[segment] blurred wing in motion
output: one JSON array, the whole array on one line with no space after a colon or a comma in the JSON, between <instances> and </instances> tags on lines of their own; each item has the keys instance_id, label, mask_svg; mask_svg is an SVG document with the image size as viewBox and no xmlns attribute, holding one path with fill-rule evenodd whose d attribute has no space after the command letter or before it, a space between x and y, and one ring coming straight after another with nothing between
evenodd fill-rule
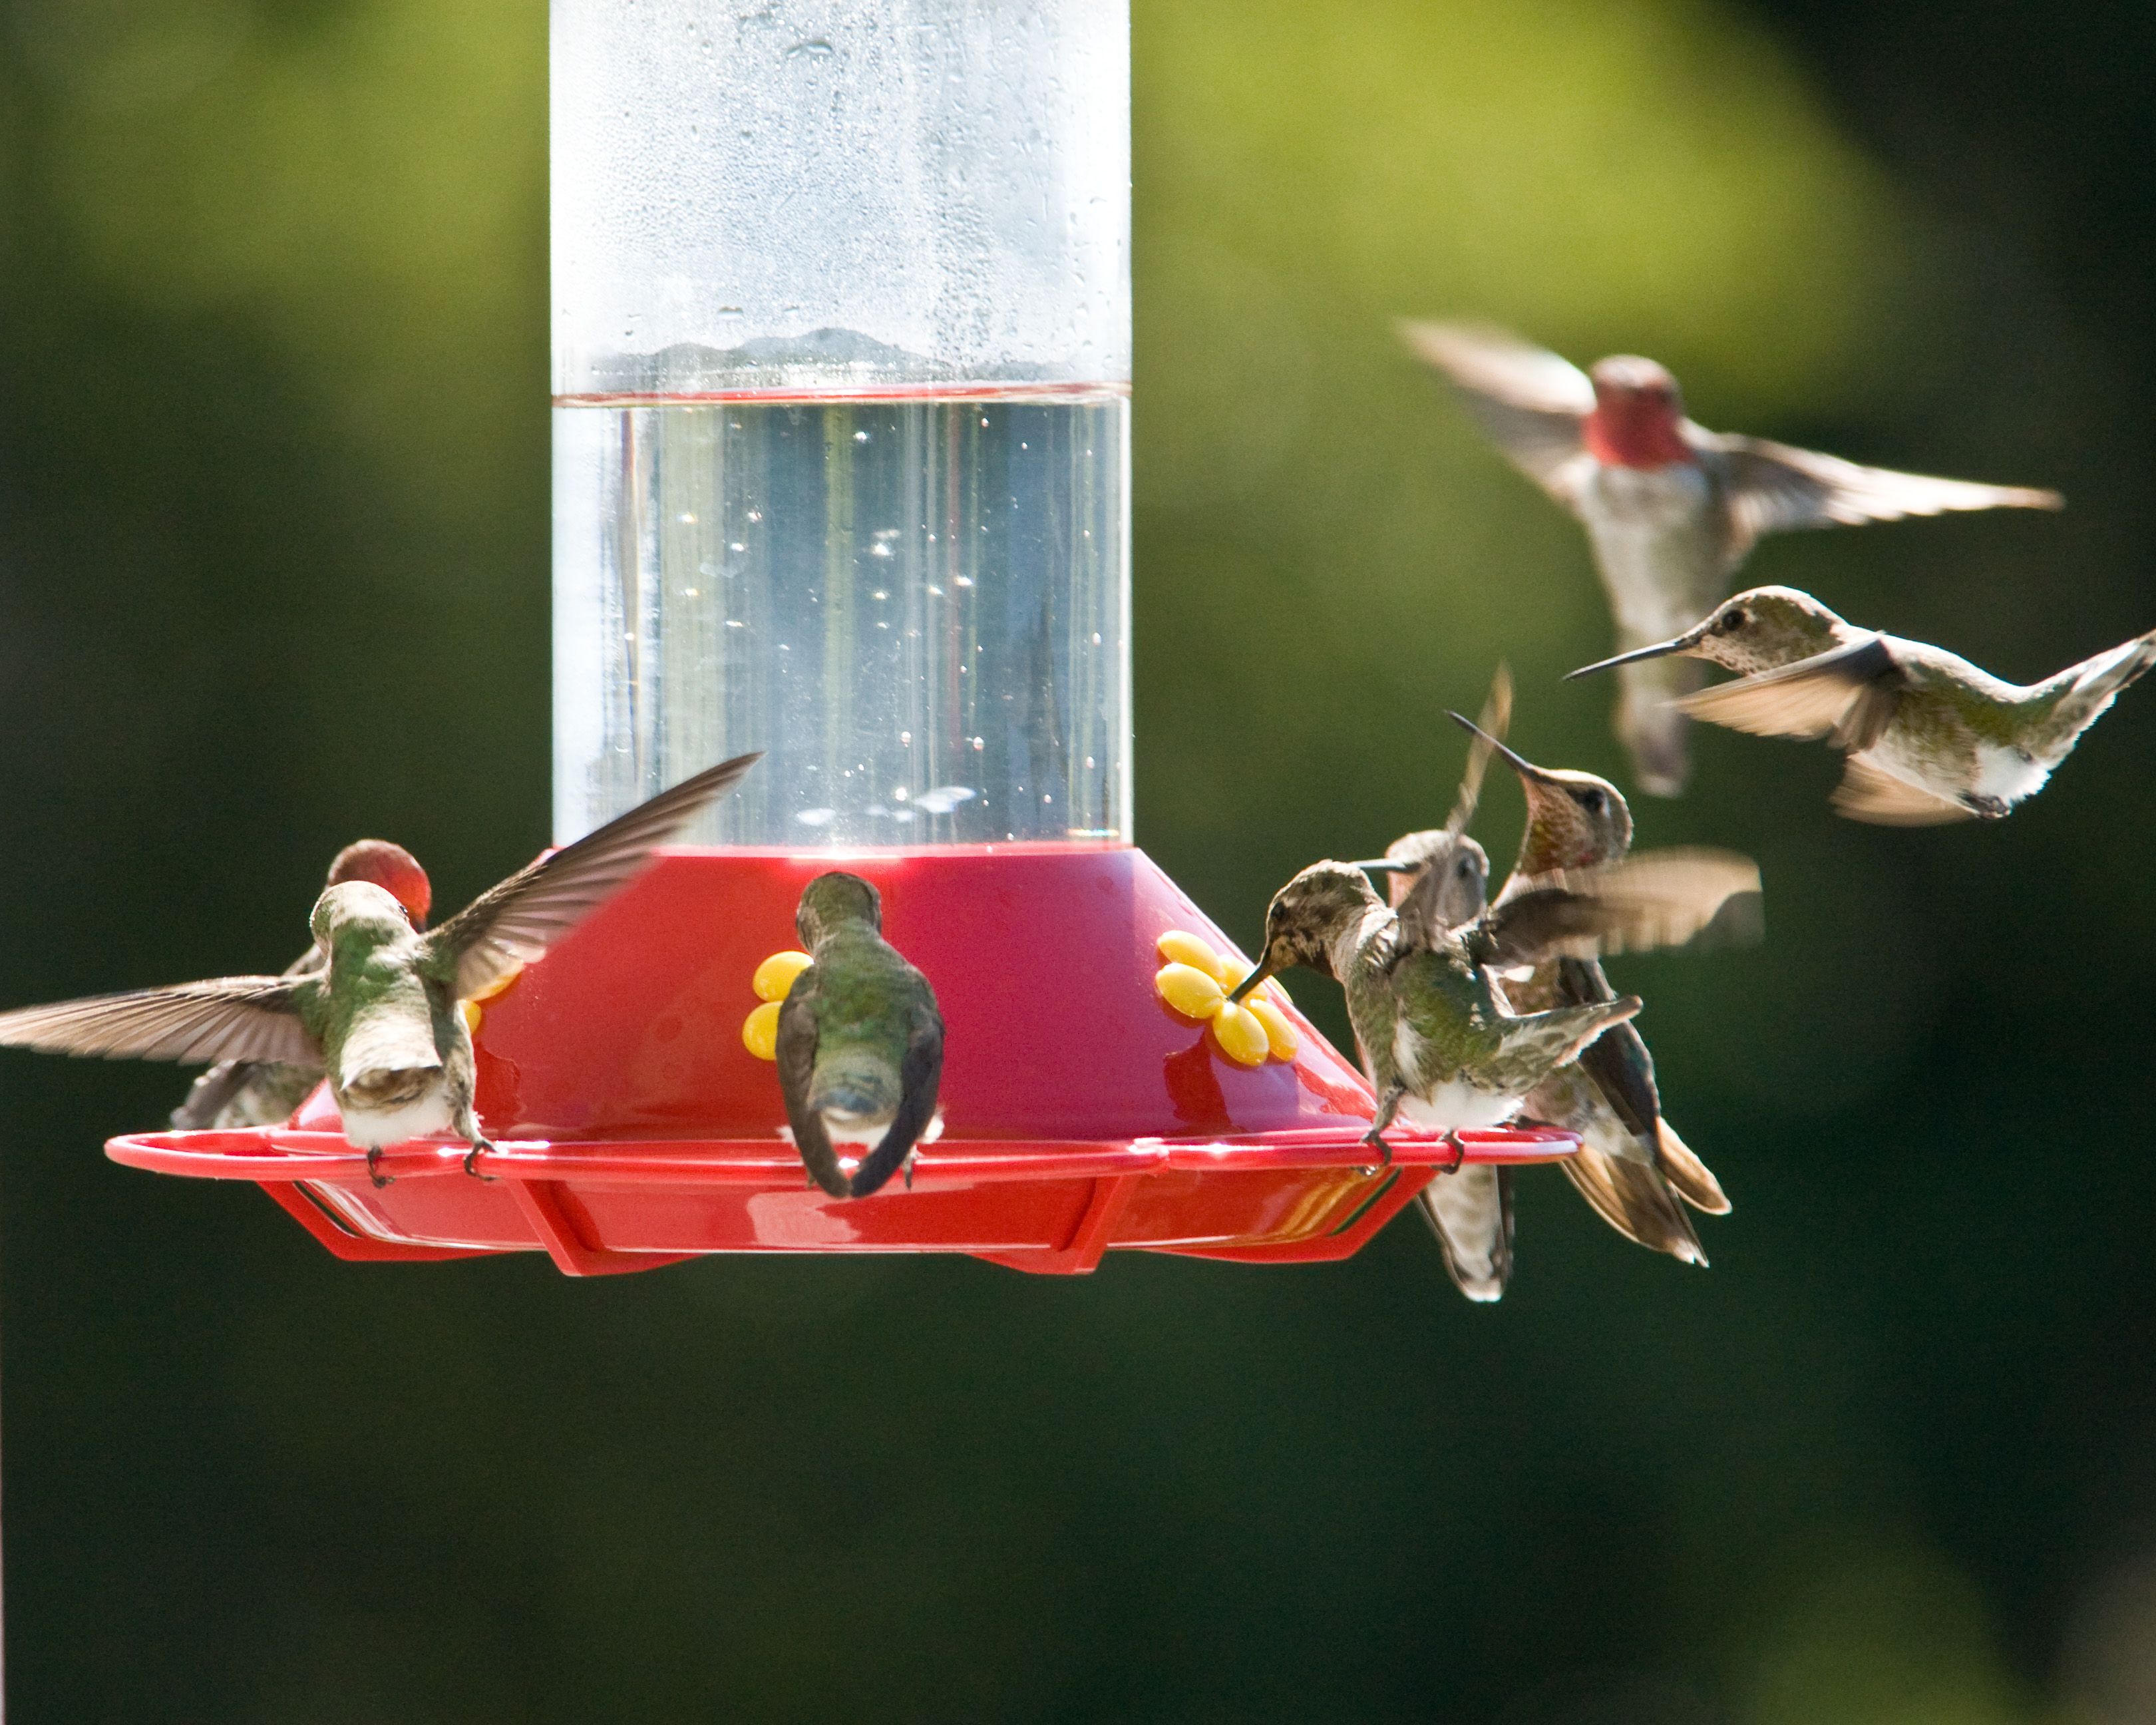
<instances>
[{"instance_id":1,"label":"blurred wing in motion","mask_svg":"<svg viewBox=\"0 0 2156 1725\"><path fill-rule=\"evenodd\" d=\"M674 839L707 804L731 789L762 756L752 752L701 772L496 885L426 937L430 955L454 964L454 992L458 999L468 999L540 955L619 891L646 865L654 850Z\"/></svg>"},{"instance_id":2,"label":"blurred wing in motion","mask_svg":"<svg viewBox=\"0 0 2156 1725\"><path fill-rule=\"evenodd\" d=\"M1557 354L1532 346L1500 328L1473 323L1403 321L1397 327L1409 348L1450 380L1477 424L1516 466L1561 502L1572 505L1584 449L1581 423L1595 405L1593 385L1586 375Z\"/></svg>"},{"instance_id":3,"label":"blurred wing in motion","mask_svg":"<svg viewBox=\"0 0 2156 1725\"><path fill-rule=\"evenodd\" d=\"M1852 752L1872 747L1890 726L1907 677L1882 636L1876 635L1784 666L1738 678L1683 697L1675 704L1693 716L1758 735L1830 741L1835 748Z\"/></svg>"},{"instance_id":4,"label":"blurred wing in motion","mask_svg":"<svg viewBox=\"0 0 2156 1725\"><path fill-rule=\"evenodd\" d=\"M192 1061L241 1060L321 1065L323 1053L299 1017L300 998L318 985L316 978L237 977L93 997L0 1014L0 1044L63 1054Z\"/></svg>"},{"instance_id":5,"label":"blurred wing in motion","mask_svg":"<svg viewBox=\"0 0 2156 1725\"><path fill-rule=\"evenodd\" d=\"M2056 491L1960 481L1864 466L1839 458L1745 436L1692 431L1693 441L1722 457L1729 503L1732 562L1742 557L1761 535L1780 531L2005 507L2058 510L2064 505Z\"/></svg>"},{"instance_id":6,"label":"blurred wing in motion","mask_svg":"<svg viewBox=\"0 0 2156 1725\"><path fill-rule=\"evenodd\" d=\"M1830 798L1832 805L1846 818L1870 824L1912 826L1942 824L1974 818L1973 810L1958 803L1937 797L1886 773L1861 755L1853 755L1847 760L1843 778Z\"/></svg>"},{"instance_id":7,"label":"blurred wing in motion","mask_svg":"<svg viewBox=\"0 0 2156 1725\"><path fill-rule=\"evenodd\" d=\"M1642 854L1605 868L1559 874L1491 910L1470 946L1470 956L1478 963L1496 966L1537 963L1556 957L1586 957L1683 944L1718 918L1727 903L1745 894L1756 900L1761 888L1757 866L1751 860L1731 852L1707 849L1672 848ZM1727 931L1735 937L1757 932L1738 927Z\"/></svg>"},{"instance_id":8,"label":"blurred wing in motion","mask_svg":"<svg viewBox=\"0 0 2156 1725\"><path fill-rule=\"evenodd\" d=\"M1508 732L1513 692L1508 666L1502 660L1496 670L1478 721L1477 732L1471 734L1470 750L1461 780L1445 830L1455 840L1468 829L1477 807L1481 784L1497 743L1504 741Z\"/></svg>"}]
</instances>

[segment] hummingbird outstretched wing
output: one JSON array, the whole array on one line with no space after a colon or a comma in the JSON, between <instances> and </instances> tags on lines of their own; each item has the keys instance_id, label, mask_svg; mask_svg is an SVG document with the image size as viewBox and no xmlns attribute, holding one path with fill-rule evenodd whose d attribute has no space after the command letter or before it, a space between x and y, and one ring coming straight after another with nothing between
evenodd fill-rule
<instances>
[{"instance_id":1,"label":"hummingbird outstretched wing","mask_svg":"<svg viewBox=\"0 0 2156 1725\"><path fill-rule=\"evenodd\" d=\"M2005 507L2059 510L2065 500L2055 490L1965 482L1862 465L1833 456L1734 434L1716 434L1688 425L1687 436L1708 459L1720 459L1728 503L1731 564L1742 558L1757 539L1768 532Z\"/></svg>"},{"instance_id":2,"label":"hummingbird outstretched wing","mask_svg":"<svg viewBox=\"0 0 2156 1725\"><path fill-rule=\"evenodd\" d=\"M851 1179L849 1194L855 1199L867 1197L880 1189L902 1165L935 1115L943 1055L944 1025L936 1008L925 1004L916 1007L907 1045L901 1063L901 1100L897 1111L881 1140L860 1164Z\"/></svg>"},{"instance_id":3,"label":"hummingbird outstretched wing","mask_svg":"<svg viewBox=\"0 0 2156 1725\"><path fill-rule=\"evenodd\" d=\"M798 975L779 1011L775 1053L782 1096L796 1147L811 1178L829 1197L850 1197L851 1188L819 1111L808 1106L819 1040L818 1014L819 981L813 965Z\"/></svg>"},{"instance_id":4,"label":"hummingbird outstretched wing","mask_svg":"<svg viewBox=\"0 0 2156 1725\"><path fill-rule=\"evenodd\" d=\"M676 837L707 804L731 789L762 756L757 751L706 768L497 884L424 937L434 965L451 967L455 997L468 998L537 957L618 891L649 863L652 851Z\"/></svg>"},{"instance_id":5,"label":"hummingbird outstretched wing","mask_svg":"<svg viewBox=\"0 0 2156 1725\"><path fill-rule=\"evenodd\" d=\"M1534 346L1500 328L1480 323L1403 321L1397 326L1403 339L1416 355L1446 377L1482 431L1518 469L1568 507L1574 502L1584 450L1583 421L1596 405L1593 385L1585 373L1553 352Z\"/></svg>"},{"instance_id":6,"label":"hummingbird outstretched wing","mask_svg":"<svg viewBox=\"0 0 2156 1725\"><path fill-rule=\"evenodd\" d=\"M1712 924L1731 940L1755 939L1759 875L1753 860L1734 853L1705 848L1675 847L1639 855L1607 867L1554 874L1537 886L1495 905L1466 937L1469 958L1478 964L1498 969L1561 957L1586 957L1683 944Z\"/></svg>"},{"instance_id":7,"label":"hummingbird outstretched wing","mask_svg":"<svg viewBox=\"0 0 2156 1725\"><path fill-rule=\"evenodd\" d=\"M195 1079L180 1105L172 1111L169 1122L177 1130L208 1129L234 1101L259 1081L268 1081L274 1088L275 1080L262 1061L227 1059L220 1060ZM326 962L320 947L311 944L281 975L290 978L322 968ZM322 1076L318 1064L291 1063L309 1075L308 1089Z\"/></svg>"},{"instance_id":8,"label":"hummingbird outstretched wing","mask_svg":"<svg viewBox=\"0 0 2156 1725\"><path fill-rule=\"evenodd\" d=\"M234 977L91 997L0 1014L0 1044L70 1055L198 1061L236 1059L320 1065L323 1052L299 1014L320 979L312 974L298 978Z\"/></svg>"},{"instance_id":9,"label":"hummingbird outstretched wing","mask_svg":"<svg viewBox=\"0 0 2156 1725\"><path fill-rule=\"evenodd\" d=\"M1757 735L1829 741L1835 748L1851 753L1873 747L1892 722L1909 677L1896 658L1886 637L1876 634L1794 663L1732 680L1682 697L1674 704L1693 716Z\"/></svg>"}]
</instances>

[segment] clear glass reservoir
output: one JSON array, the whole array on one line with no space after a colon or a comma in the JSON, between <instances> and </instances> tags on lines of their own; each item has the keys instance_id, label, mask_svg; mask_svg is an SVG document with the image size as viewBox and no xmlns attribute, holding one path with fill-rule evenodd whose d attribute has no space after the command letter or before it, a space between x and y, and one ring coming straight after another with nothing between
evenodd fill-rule
<instances>
[{"instance_id":1,"label":"clear glass reservoir","mask_svg":"<svg viewBox=\"0 0 2156 1725\"><path fill-rule=\"evenodd\" d=\"M553 0L552 64L555 470L555 837L564 843L707 763L755 747L768 758L698 836L716 842L796 848L1129 837L1127 11L1096 0L824 0L747 11L697 0Z\"/></svg>"}]
</instances>

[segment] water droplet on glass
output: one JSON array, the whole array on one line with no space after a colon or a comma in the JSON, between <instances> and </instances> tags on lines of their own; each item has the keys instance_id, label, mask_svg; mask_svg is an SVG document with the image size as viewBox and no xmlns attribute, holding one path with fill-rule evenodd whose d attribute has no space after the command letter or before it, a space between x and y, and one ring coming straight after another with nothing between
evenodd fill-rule
<instances>
[{"instance_id":1,"label":"water droplet on glass","mask_svg":"<svg viewBox=\"0 0 2156 1725\"><path fill-rule=\"evenodd\" d=\"M982 752L984 748L984 739L979 736L975 736L971 740L971 747L975 752Z\"/></svg>"},{"instance_id":2,"label":"water droplet on glass","mask_svg":"<svg viewBox=\"0 0 2156 1725\"><path fill-rule=\"evenodd\" d=\"M798 811L794 818L798 824L814 829L819 829L827 825L836 818L837 811L830 808L813 808Z\"/></svg>"}]
</instances>

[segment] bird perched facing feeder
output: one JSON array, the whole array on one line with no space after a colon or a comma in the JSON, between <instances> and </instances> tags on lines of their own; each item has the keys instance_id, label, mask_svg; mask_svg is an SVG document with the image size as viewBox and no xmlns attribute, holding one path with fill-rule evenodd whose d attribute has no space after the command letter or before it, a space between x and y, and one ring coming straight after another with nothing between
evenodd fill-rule
<instances>
[{"instance_id":1,"label":"bird perched facing feeder","mask_svg":"<svg viewBox=\"0 0 2156 1725\"><path fill-rule=\"evenodd\" d=\"M1872 824L1914 825L2004 817L2015 803L2034 794L2118 695L2156 663L2156 630L2129 639L2031 685L2010 685L1947 649L1851 625L1804 591L1770 585L1736 595L1693 628L1666 640L1572 671L1571 678L1673 655L1713 662L1744 675L1676 703L1691 715L1756 734L1826 741L1849 757L1832 803L1847 818Z\"/></svg>"},{"instance_id":2,"label":"bird perched facing feeder","mask_svg":"<svg viewBox=\"0 0 2156 1725\"><path fill-rule=\"evenodd\" d=\"M1628 355L1602 359L1587 372L1501 329L1464 322L1404 321L1399 329L1411 349L1448 378L1479 425L1515 465L1583 522L1614 613L1620 648L1637 648L1687 629L1718 602L1757 539L1772 531L2004 507L2058 509L2063 501L2054 490L1969 483L1875 468L1759 439L1709 431L1686 418L1676 379L1656 362ZM1640 663L1625 672L1615 724L1644 790L1675 796L1689 774L1684 714L1666 703L1700 686L1695 668Z\"/></svg>"},{"instance_id":3,"label":"bird perched facing feeder","mask_svg":"<svg viewBox=\"0 0 2156 1725\"><path fill-rule=\"evenodd\" d=\"M933 1126L943 1057L944 1026L932 986L882 936L880 896L869 882L853 874L834 870L814 879L802 893L796 924L814 961L797 975L779 1011L776 1050L779 1078L793 1139L812 1178L834 1198L864 1198L877 1191L909 1158ZM855 1143L870 1151L849 1178L834 1147Z\"/></svg>"},{"instance_id":4,"label":"bird perched facing feeder","mask_svg":"<svg viewBox=\"0 0 2156 1725\"><path fill-rule=\"evenodd\" d=\"M288 1118L325 1076L320 1064L222 1060L198 1077L170 1119L174 1127L184 1130L218 1129L278 1123ZM385 840L361 839L344 848L332 861L325 886L364 880L383 888L397 899L413 930L424 932L431 903L431 885L423 868L407 850ZM312 944L283 974L290 978L319 968L324 957L318 945Z\"/></svg>"},{"instance_id":5,"label":"bird perched facing feeder","mask_svg":"<svg viewBox=\"0 0 2156 1725\"><path fill-rule=\"evenodd\" d=\"M382 1147L444 1129L467 1142L466 1173L489 1145L474 1111L475 1067L470 1031L459 1004L536 958L640 871L652 854L738 782L759 757L747 754L705 770L498 884L429 934L414 931L403 902L371 880L343 880L325 889L310 916L316 966L285 977L232 977L70 1001L0 1014L0 1043L74 1055L311 1064L325 1069L347 1140L368 1151L370 1168Z\"/></svg>"}]
</instances>

